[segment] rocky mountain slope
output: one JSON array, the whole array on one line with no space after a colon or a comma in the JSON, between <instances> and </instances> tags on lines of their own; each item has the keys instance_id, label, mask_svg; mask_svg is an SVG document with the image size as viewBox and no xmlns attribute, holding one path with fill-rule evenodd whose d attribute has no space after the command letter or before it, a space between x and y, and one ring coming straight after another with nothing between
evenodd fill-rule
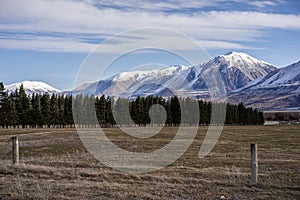
<instances>
[{"instance_id":1,"label":"rocky mountain slope","mask_svg":"<svg viewBox=\"0 0 300 200\"><path fill-rule=\"evenodd\" d=\"M246 106L251 106L265 110L300 110L300 61L298 62L280 69L274 71L253 81L246 86L230 93L227 100L232 103L236 103L243 102Z\"/></svg>"}]
</instances>

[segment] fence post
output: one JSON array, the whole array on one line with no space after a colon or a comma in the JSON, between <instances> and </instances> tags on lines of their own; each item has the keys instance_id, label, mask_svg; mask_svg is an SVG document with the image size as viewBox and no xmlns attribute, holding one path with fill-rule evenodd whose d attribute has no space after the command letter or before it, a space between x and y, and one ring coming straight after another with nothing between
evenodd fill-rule
<instances>
[{"instance_id":1,"label":"fence post","mask_svg":"<svg viewBox=\"0 0 300 200\"><path fill-rule=\"evenodd\" d=\"M257 148L257 144L251 144L251 164L250 162L251 166L251 177L253 182L257 183L258 181L258 161Z\"/></svg>"},{"instance_id":2,"label":"fence post","mask_svg":"<svg viewBox=\"0 0 300 200\"><path fill-rule=\"evenodd\" d=\"M15 136L11 138L12 140L13 156L13 164L17 165L18 163L19 165L19 149L18 138L19 137Z\"/></svg>"}]
</instances>

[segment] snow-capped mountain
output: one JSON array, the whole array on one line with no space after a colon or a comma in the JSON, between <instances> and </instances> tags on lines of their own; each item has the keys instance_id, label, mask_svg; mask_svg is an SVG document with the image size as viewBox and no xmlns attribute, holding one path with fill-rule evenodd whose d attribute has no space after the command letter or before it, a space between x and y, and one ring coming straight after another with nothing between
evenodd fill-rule
<instances>
[{"instance_id":1,"label":"snow-capped mountain","mask_svg":"<svg viewBox=\"0 0 300 200\"><path fill-rule=\"evenodd\" d=\"M109 96L115 96L132 97L153 95L166 96L173 96L183 89L189 87L188 83L194 80L197 74L199 73L196 68L177 65L168 68L152 70L148 71L141 71L123 72L109 78L95 83L85 84L74 90L72 94L78 94L78 93L87 95L90 94L94 94L98 96L103 94Z\"/></svg>"},{"instance_id":2,"label":"snow-capped mountain","mask_svg":"<svg viewBox=\"0 0 300 200\"><path fill-rule=\"evenodd\" d=\"M73 91L73 95L79 93L88 95L93 94L99 96L103 94L109 96L113 96L132 97L153 95L156 96L171 96L175 95L182 96L193 96L199 98L206 98L209 96L207 83L208 77L213 76L216 70L220 73L222 79L224 84L225 90L227 92L243 87L251 81L276 69L276 68L267 63L254 58L249 55L244 53L230 52L230 53L216 57L208 62L195 67L175 65L168 68L148 71L143 71L123 72L112 77L98 82L83 85Z\"/></svg>"},{"instance_id":3,"label":"snow-capped mountain","mask_svg":"<svg viewBox=\"0 0 300 200\"><path fill-rule=\"evenodd\" d=\"M226 92L229 92L245 86L250 82L275 70L276 68L270 64L266 62L257 59L245 53L239 52L230 52L226 54L218 56L208 62L204 64L200 65L201 70L200 74L209 74L209 71L214 70L218 70L222 78ZM198 88L195 85L194 88Z\"/></svg>"},{"instance_id":4,"label":"snow-capped mountain","mask_svg":"<svg viewBox=\"0 0 300 200\"><path fill-rule=\"evenodd\" d=\"M34 93L44 94L45 93L53 94L54 93L60 93L61 91L43 82L35 81L21 81L23 82L19 82L15 83L5 86L6 90L10 93L11 92L15 92L17 88L19 91L19 89L22 84L24 89L26 93L26 94L31 95Z\"/></svg>"},{"instance_id":5,"label":"snow-capped mountain","mask_svg":"<svg viewBox=\"0 0 300 200\"><path fill-rule=\"evenodd\" d=\"M255 80L251 82L246 86L242 88L232 92L228 97L228 101L232 103L237 103L242 102L246 105L255 107L266 110L298 109L300 109L300 61L298 62L283 68L273 71L267 75L260 77Z\"/></svg>"}]
</instances>

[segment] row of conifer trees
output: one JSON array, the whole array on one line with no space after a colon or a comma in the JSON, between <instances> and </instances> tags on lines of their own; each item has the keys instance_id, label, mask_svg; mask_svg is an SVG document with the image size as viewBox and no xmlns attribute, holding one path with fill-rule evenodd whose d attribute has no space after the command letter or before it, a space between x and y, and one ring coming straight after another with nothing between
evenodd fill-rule
<instances>
[{"instance_id":1,"label":"row of conifer trees","mask_svg":"<svg viewBox=\"0 0 300 200\"><path fill-rule=\"evenodd\" d=\"M34 94L28 97L22 85L18 90L9 94L6 92L2 83L0 83L0 126L4 128L9 127L67 127L74 126L74 116L77 124L88 126L97 124L103 127L112 127L118 125L138 126L153 125L159 125L176 126L183 123L190 124L187 119L181 119L181 112L188 112L189 101L199 105L199 125L206 125L210 124L212 107L217 106L221 107L226 105L226 112L225 125L260 125L264 123L263 113L255 109L247 108L241 103L237 105L214 103L186 98L182 98L174 97L166 99L166 98L150 96L146 97L138 97L133 100L119 98L115 99L110 97L103 96L99 97L78 95L74 97L66 95L48 94ZM156 112L163 112L160 114L154 113L152 121L148 111L154 112L153 105L160 105L160 109L156 107Z\"/></svg>"}]
</instances>

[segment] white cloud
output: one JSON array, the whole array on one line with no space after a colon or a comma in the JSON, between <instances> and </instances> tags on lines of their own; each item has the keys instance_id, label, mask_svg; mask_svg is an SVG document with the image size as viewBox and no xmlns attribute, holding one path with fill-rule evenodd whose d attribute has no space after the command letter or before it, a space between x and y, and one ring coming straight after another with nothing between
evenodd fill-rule
<instances>
[{"instance_id":1,"label":"white cloud","mask_svg":"<svg viewBox=\"0 0 300 200\"><path fill-rule=\"evenodd\" d=\"M32 1L28 0L21 1L15 0L2 0L0 8L0 31L10 33L10 38L4 37L0 38L0 44L2 48L13 48L28 49L33 48L39 50L66 51L79 51L77 49L81 49L80 51L89 51L94 45L81 41L82 36L94 39L105 39L102 35L113 35L125 30L143 27L157 27L168 28L183 32L203 43L208 48L224 48L228 47L237 48L252 48L243 45L243 41L253 41L258 39L264 37L265 31L271 28L300 30L300 15L286 14L277 14L257 12L225 11L196 12L192 14L178 13L177 12L167 13L162 11L170 9L196 8L215 5L223 0L211 1L190 1L176 0L174 4L170 1L166 1L159 3L154 3L150 0L146 1L123 1L119 0L115 1L111 0L99 1L90 0L86 1L56 0L53 1L41 0ZM259 7L271 5L270 1L262 1L260 4L254 1L252 4ZM28 32L27 36L20 37L21 32ZM133 10L133 5L141 9L139 10ZM125 8L130 6L130 10ZM29 37L30 33L35 33ZM166 35L163 39L168 39ZM126 9L119 9L123 7Z\"/></svg>"},{"instance_id":2,"label":"white cloud","mask_svg":"<svg viewBox=\"0 0 300 200\"><path fill-rule=\"evenodd\" d=\"M50 38L46 39L46 38L42 40L32 39L21 40L13 39L0 39L0 47L2 48L13 49L34 50L40 51L59 52L74 52L83 53L90 52L96 45L85 43L74 41L70 41L63 39L54 39Z\"/></svg>"},{"instance_id":3,"label":"white cloud","mask_svg":"<svg viewBox=\"0 0 300 200\"><path fill-rule=\"evenodd\" d=\"M244 46L238 43L221 41L207 40L191 40L189 37L176 32L172 32L172 30L164 29L154 29L155 33L147 27L145 30L130 32L126 32L104 41L101 44L102 47L97 49L97 53L119 53L140 48L159 48L167 50L197 50L201 47L208 49L222 48L223 49L231 49L235 48L242 49L251 49L251 47ZM13 37L0 37L0 45L2 48L13 49L28 49L41 51L58 52L73 52L86 53L92 51L98 44L85 43L85 40L79 40L75 38L63 38L57 37L57 38L45 36L32 36L24 34L19 34L18 39L14 39Z\"/></svg>"},{"instance_id":4,"label":"white cloud","mask_svg":"<svg viewBox=\"0 0 300 200\"><path fill-rule=\"evenodd\" d=\"M263 8L267 6L273 6L277 5L276 2L272 1L249 1L249 4L252 5L262 8Z\"/></svg>"},{"instance_id":5,"label":"white cloud","mask_svg":"<svg viewBox=\"0 0 300 200\"><path fill-rule=\"evenodd\" d=\"M123 1L125 0L87 0L85 1L89 3L92 5L96 5L101 6L118 8L130 10L139 10L156 11L154 12L161 11L177 10L188 9L201 8L209 6L214 6L218 3L220 2L224 2L226 0L214 0L216 1L208 0L188 0L190 1L182 0L166 0L162 1L144 0L143 1L129 0Z\"/></svg>"},{"instance_id":6,"label":"white cloud","mask_svg":"<svg viewBox=\"0 0 300 200\"><path fill-rule=\"evenodd\" d=\"M139 10L156 11L154 12L161 11L168 11L173 10L178 11L192 9L196 9L208 7L217 7L235 4L236 3L244 4L248 6L258 7L261 8L269 6L269 7L273 6L277 6L281 4L285 4L283 0L263 1L236 0L188 0L190 1L182 0L166 0L162 1L150 0L141 0L143 1L129 0L86 0L86 2L90 4L99 6L119 9L134 10Z\"/></svg>"}]
</instances>

